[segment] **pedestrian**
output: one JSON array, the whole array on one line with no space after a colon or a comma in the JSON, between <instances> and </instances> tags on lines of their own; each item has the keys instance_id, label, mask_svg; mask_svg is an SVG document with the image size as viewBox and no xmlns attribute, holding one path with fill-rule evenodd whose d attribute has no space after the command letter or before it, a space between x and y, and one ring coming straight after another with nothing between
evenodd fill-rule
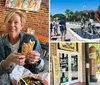
<instances>
[{"instance_id":1,"label":"pedestrian","mask_svg":"<svg viewBox=\"0 0 100 85\"><path fill-rule=\"evenodd\" d=\"M64 41L65 36L67 31L66 26L66 22L65 18L62 18L59 23L61 35L60 34L61 40L62 41Z\"/></svg>"},{"instance_id":2,"label":"pedestrian","mask_svg":"<svg viewBox=\"0 0 100 85\"><path fill-rule=\"evenodd\" d=\"M52 23L52 26L53 30L52 31L55 37L57 34L57 24L56 19L55 17Z\"/></svg>"}]
</instances>

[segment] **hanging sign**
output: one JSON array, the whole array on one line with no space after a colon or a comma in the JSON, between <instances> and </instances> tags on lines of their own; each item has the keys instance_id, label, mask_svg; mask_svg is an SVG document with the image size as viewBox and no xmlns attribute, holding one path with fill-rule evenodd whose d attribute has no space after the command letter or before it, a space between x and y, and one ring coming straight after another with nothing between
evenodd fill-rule
<instances>
[{"instance_id":1,"label":"hanging sign","mask_svg":"<svg viewBox=\"0 0 100 85\"><path fill-rule=\"evenodd\" d=\"M78 50L78 46L77 43L69 43L61 42L63 43L58 43L58 49L71 51L77 51Z\"/></svg>"}]
</instances>

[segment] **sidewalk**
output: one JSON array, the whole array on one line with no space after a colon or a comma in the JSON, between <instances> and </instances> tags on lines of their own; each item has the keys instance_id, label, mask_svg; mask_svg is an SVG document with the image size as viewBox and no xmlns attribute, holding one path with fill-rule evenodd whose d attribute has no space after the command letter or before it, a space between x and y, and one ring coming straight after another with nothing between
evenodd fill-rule
<instances>
[{"instance_id":1,"label":"sidewalk","mask_svg":"<svg viewBox=\"0 0 100 85\"><path fill-rule=\"evenodd\" d=\"M51 36L51 41L61 41L60 38L60 36L53 36L52 38Z\"/></svg>"},{"instance_id":2,"label":"sidewalk","mask_svg":"<svg viewBox=\"0 0 100 85\"><path fill-rule=\"evenodd\" d=\"M61 41L60 36L60 31L59 29L58 34L57 36L53 36L51 37L51 41ZM65 36L65 41L69 39L70 35L67 31L67 34ZM72 37L74 38L73 35Z\"/></svg>"},{"instance_id":3,"label":"sidewalk","mask_svg":"<svg viewBox=\"0 0 100 85\"><path fill-rule=\"evenodd\" d=\"M60 37L60 33L59 36L55 36L51 37L51 41L61 41ZM70 41L69 34L68 32L67 35L65 37L65 41Z\"/></svg>"},{"instance_id":4,"label":"sidewalk","mask_svg":"<svg viewBox=\"0 0 100 85\"><path fill-rule=\"evenodd\" d=\"M51 41L61 41L60 36L60 28L58 28L58 32L59 36L55 36L51 37ZM67 29L69 28L79 28L81 26L78 24L72 24L66 23L66 27ZM69 40L71 36L72 40L74 38L73 35L71 35L68 31L68 29L67 31L67 32L65 36L65 41ZM53 36L54 34L54 30L52 30Z\"/></svg>"},{"instance_id":5,"label":"sidewalk","mask_svg":"<svg viewBox=\"0 0 100 85\"><path fill-rule=\"evenodd\" d=\"M90 85L100 85L100 82L96 82L96 83L91 82Z\"/></svg>"}]
</instances>

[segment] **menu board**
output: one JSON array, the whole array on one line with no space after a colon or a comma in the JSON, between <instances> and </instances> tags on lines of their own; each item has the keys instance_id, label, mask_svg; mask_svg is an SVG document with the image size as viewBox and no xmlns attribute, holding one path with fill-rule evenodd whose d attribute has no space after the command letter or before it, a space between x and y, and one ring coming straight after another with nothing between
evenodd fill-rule
<instances>
[{"instance_id":1,"label":"menu board","mask_svg":"<svg viewBox=\"0 0 100 85\"><path fill-rule=\"evenodd\" d=\"M55 56L52 56L53 63L53 67L54 79L54 85L59 85L60 83L60 66L59 57Z\"/></svg>"},{"instance_id":2,"label":"menu board","mask_svg":"<svg viewBox=\"0 0 100 85\"><path fill-rule=\"evenodd\" d=\"M60 68L62 69L66 69L67 72L68 70L68 54L63 55L65 54L63 53L59 53L60 61Z\"/></svg>"},{"instance_id":3,"label":"menu board","mask_svg":"<svg viewBox=\"0 0 100 85\"><path fill-rule=\"evenodd\" d=\"M9 8L13 8L25 10L32 11L37 11L35 12L39 11L41 2L41 0L6 0L5 5L5 7Z\"/></svg>"}]
</instances>

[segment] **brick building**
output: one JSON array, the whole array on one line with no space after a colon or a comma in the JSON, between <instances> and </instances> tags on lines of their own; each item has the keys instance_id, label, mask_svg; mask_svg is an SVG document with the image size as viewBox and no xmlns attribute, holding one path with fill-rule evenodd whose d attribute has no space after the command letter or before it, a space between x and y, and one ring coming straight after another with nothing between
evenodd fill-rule
<instances>
[{"instance_id":1,"label":"brick building","mask_svg":"<svg viewBox=\"0 0 100 85\"><path fill-rule=\"evenodd\" d=\"M26 12L24 9L23 11L27 16L27 21L23 30L24 31L26 32L27 30L27 28L32 28L36 30L34 31L40 35L47 37L49 36L49 1L47 0L43 0L41 4L39 12ZM1 34L5 32L5 26L3 24L4 19L8 11L12 9L10 8L6 8L5 5L5 0L0 0L0 35L3 35Z\"/></svg>"}]
</instances>

